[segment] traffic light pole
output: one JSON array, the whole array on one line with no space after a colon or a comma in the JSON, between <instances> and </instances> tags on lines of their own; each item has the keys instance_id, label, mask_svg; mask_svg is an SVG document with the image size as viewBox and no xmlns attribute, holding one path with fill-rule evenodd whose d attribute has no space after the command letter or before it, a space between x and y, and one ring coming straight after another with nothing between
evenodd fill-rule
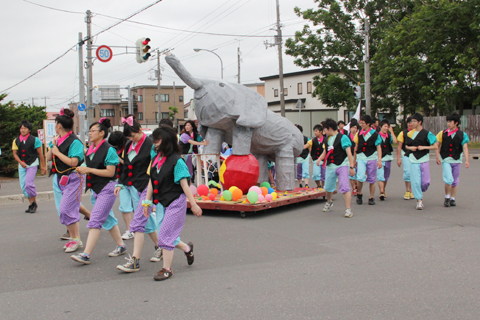
<instances>
[{"instance_id":1,"label":"traffic light pole","mask_svg":"<svg viewBox=\"0 0 480 320\"><path fill-rule=\"evenodd\" d=\"M83 39L82 34L83 33L79 32L78 37L78 41L79 41L78 45L79 61L79 104L81 104L85 102L84 80L83 61ZM85 143L85 116L83 115L78 114L78 121L79 125L80 137L82 143Z\"/></svg>"},{"instance_id":2,"label":"traffic light pole","mask_svg":"<svg viewBox=\"0 0 480 320\"><path fill-rule=\"evenodd\" d=\"M93 88L92 84L93 82L92 65L93 67L92 58L92 50L91 27L91 20L92 14L90 10L87 10L86 13L85 21L87 24L87 67L86 65L87 73L87 125L89 128L91 121L90 114L92 107L92 92Z\"/></svg>"},{"instance_id":3,"label":"traffic light pole","mask_svg":"<svg viewBox=\"0 0 480 320\"><path fill-rule=\"evenodd\" d=\"M369 32L370 30L368 18L367 16L365 19L365 54L364 58L365 80L365 93L366 111L366 115L370 115L371 117L371 93L370 70L369 47Z\"/></svg>"}]
</instances>

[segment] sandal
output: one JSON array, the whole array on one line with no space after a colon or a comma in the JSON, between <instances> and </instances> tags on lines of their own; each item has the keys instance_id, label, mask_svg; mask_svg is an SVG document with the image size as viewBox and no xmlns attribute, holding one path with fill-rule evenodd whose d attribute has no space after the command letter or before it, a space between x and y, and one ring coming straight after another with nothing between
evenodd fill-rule
<instances>
[{"instance_id":1,"label":"sandal","mask_svg":"<svg viewBox=\"0 0 480 320\"><path fill-rule=\"evenodd\" d=\"M164 268L162 268L157 274L154 278L155 281L160 281L165 280L173 276L173 271L171 270L167 270Z\"/></svg>"},{"instance_id":2,"label":"sandal","mask_svg":"<svg viewBox=\"0 0 480 320\"><path fill-rule=\"evenodd\" d=\"M185 257L186 255L188 265L192 265L194 261L193 247L193 243L192 242L188 242L189 248L190 246L190 250L189 252L185 252Z\"/></svg>"}]
</instances>

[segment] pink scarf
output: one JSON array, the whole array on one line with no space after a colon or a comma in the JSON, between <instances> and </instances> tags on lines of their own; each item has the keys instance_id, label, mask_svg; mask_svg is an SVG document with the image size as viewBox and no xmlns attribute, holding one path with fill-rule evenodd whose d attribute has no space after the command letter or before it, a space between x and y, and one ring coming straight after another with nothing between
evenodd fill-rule
<instances>
[{"instance_id":1,"label":"pink scarf","mask_svg":"<svg viewBox=\"0 0 480 320\"><path fill-rule=\"evenodd\" d=\"M136 145L134 149L137 155L138 155L141 147L145 139L146 135L147 134L143 134L143 137L141 139ZM130 147L127 154L131 152L133 148L133 144L134 144L133 142L130 146Z\"/></svg>"},{"instance_id":2,"label":"pink scarf","mask_svg":"<svg viewBox=\"0 0 480 320\"><path fill-rule=\"evenodd\" d=\"M96 152L99 148L105 141L105 139L103 139L95 148L94 144L91 145L88 150L86 155L88 156L91 155L91 154Z\"/></svg>"},{"instance_id":3,"label":"pink scarf","mask_svg":"<svg viewBox=\"0 0 480 320\"><path fill-rule=\"evenodd\" d=\"M372 129L371 127L368 131L364 131L363 128L360 132L359 135L362 135L362 133L365 137L367 133L368 134Z\"/></svg>"},{"instance_id":4,"label":"pink scarf","mask_svg":"<svg viewBox=\"0 0 480 320\"><path fill-rule=\"evenodd\" d=\"M65 135L63 137L59 137L57 140L57 146L58 146L66 140L71 133L72 135L72 131L69 132Z\"/></svg>"},{"instance_id":5,"label":"pink scarf","mask_svg":"<svg viewBox=\"0 0 480 320\"><path fill-rule=\"evenodd\" d=\"M448 129L445 131L448 133L448 137L452 135L453 134L458 131L458 128L455 129L451 131Z\"/></svg>"},{"instance_id":6,"label":"pink scarf","mask_svg":"<svg viewBox=\"0 0 480 320\"><path fill-rule=\"evenodd\" d=\"M160 169L162 165L163 165L167 158L168 157L162 157L164 158L160 159L160 155L159 153L152 164L152 169L156 164L159 170Z\"/></svg>"},{"instance_id":7,"label":"pink scarf","mask_svg":"<svg viewBox=\"0 0 480 320\"><path fill-rule=\"evenodd\" d=\"M385 134L380 131L379 133L380 135L383 139L387 139L388 135L388 133L385 133Z\"/></svg>"},{"instance_id":8,"label":"pink scarf","mask_svg":"<svg viewBox=\"0 0 480 320\"><path fill-rule=\"evenodd\" d=\"M24 137L21 135L19 136L20 142L26 142L30 135L31 134L26 134L28 135Z\"/></svg>"}]
</instances>

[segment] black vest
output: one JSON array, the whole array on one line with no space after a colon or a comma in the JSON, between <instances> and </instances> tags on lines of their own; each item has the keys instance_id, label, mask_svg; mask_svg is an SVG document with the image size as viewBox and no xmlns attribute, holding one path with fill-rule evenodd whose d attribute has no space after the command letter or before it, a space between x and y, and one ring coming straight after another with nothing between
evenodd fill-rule
<instances>
[{"instance_id":1,"label":"black vest","mask_svg":"<svg viewBox=\"0 0 480 320\"><path fill-rule=\"evenodd\" d=\"M448 132L446 131L443 132L442 145L441 144L440 154L443 160L447 158L451 157L455 160L459 160L460 156L463 151L463 147L462 143L464 136L464 132L458 130L453 138L448 136Z\"/></svg>"},{"instance_id":2,"label":"black vest","mask_svg":"<svg viewBox=\"0 0 480 320\"><path fill-rule=\"evenodd\" d=\"M333 144L333 152L327 157L329 158L323 161L327 161L327 165L330 164L341 165L344 161L347 156L348 156L346 152L342 147L342 143L341 142L343 135L344 134L338 133ZM328 145L326 141L327 151L328 149Z\"/></svg>"},{"instance_id":3,"label":"black vest","mask_svg":"<svg viewBox=\"0 0 480 320\"><path fill-rule=\"evenodd\" d=\"M428 137L429 131L422 129L417 135L414 139L409 139L407 143L407 146L430 146L430 144L428 140ZM429 154L429 150L418 150L414 152L411 152L417 160L428 154Z\"/></svg>"},{"instance_id":4,"label":"black vest","mask_svg":"<svg viewBox=\"0 0 480 320\"><path fill-rule=\"evenodd\" d=\"M386 156L387 155L392 155L393 149L390 141L391 137L391 133L387 133L387 137L386 137L384 142L382 137L382 141L381 147L382 151L382 155L381 156L382 158Z\"/></svg>"},{"instance_id":5,"label":"black vest","mask_svg":"<svg viewBox=\"0 0 480 320\"><path fill-rule=\"evenodd\" d=\"M52 168L50 172L50 176L55 173L57 174L58 178L59 178L64 175L68 175L74 171L75 170L68 170L71 168L75 168L68 165L64 163L58 158L53 155L53 161ZM76 135L72 133L62 142L60 146L57 146L60 152L65 155L68 156L70 146L75 140L79 140L77 136ZM79 166L83 163L83 159L78 162L77 166ZM60 172L57 172L57 168L58 170Z\"/></svg>"},{"instance_id":6,"label":"black vest","mask_svg":"<svg viewBox=\"0 0 480 320\"><path fill-rule=\"evenodd\" d=\"M320 157L323 152L324 148L323 147L323 143L318 142L317 136L312 139L312 148L310 153L313 161L315 161ZM326 142L325 138L325 136L323 141Z\"/></svg>"},{"instance_id":7,"label":"black vest","mask_svg":"<svg viewBox=\"0 0 480 320\"><path fill-rule=\"evenodd\" d=\"M363 135L358 134L358 143L357 154L359 154L364 153L366 157L368 157L375 153L377 150L377 146L376 148L375 143L378 137L378 132L374 131L374 132L366 142L364 139L364 135L362 134Z\"/></svg>"},{"instance_id":8,"label":"black vest","mask_svg":"<svg viewBox=\"0 0 480 320\"><path fill-rule=\"evenodd\" d=\"M89 156L85 156L86 165L90 168L104 170L102 169L106 169L105 162L109 149L113 147L107 142L105 140L95 153L92 161ZM98 195L106 185L111 181L115 179L117 173L113 173L112 177L102 177L92 174L87 174L86 181L85 192L91 188Z\"/></svg>"},{"instance_id":9,"label":"black vest","mask_svg":"<svg viewBox=\"0 0 480 320\"><path fill-rule=\"evenodd\" d=\"M411 140L411 139L408 135L408 129L404 129L406 130L403 130L403 135L404 141L402 145L402 149L407 157L408 157L411 152L410 150L406 149L407 142Z\"/></svg>"},{"instance_id":10,"label":"black vest","mask_svg":"<svg viewBox=\"0 0 480 320\"><path fill-rule=\"evenodd\" d=\"M25 162L25 164L30 165L37 160L38 156L38 154L35 148L35 144L36 138L30 134L25 143L21 142L19 137L16 138L15 143L18 147L17 154L22 162Z\"/></svg>"},{"instance_id":11,"label":"black vest","mask_svg":"<svg viewBox=\"0 0 480 320\"><path fill-rule=\"evenodd\" d=\"M127 186L134 186L139 192L143 192L143 190L147 187L149 179L147 172L151 159L151 151L153 143L152 140L145 137L144 141L138 153L132 161L130 161L127 154L131 144L132 144L132 141L128 141L125 146L124 151L124 160L123 171L120 178L123 184Z\"/></svg>"},{"instance_id":12,"label":"black vest","mask_svg":"<svg viewBox=\"0 0 480 320\"><path fill-rule=\"evenodd\" d=\"M306 159L308 156L309 152L308 148L304 149L303 150L299 156L300 157L304 159ZM304 145L307 144L308 140L308 137L304 136L303 135Z\"/></svg>"},{"instance_id":13,"label":"black vest","mask_svg":"<svg viewBox=\"0 0 480 320\"><path fill-rule=\"evenodd\" d=\"M124 184L121 181L121 176L123 173L123 169L124 167L122 163L120 161L116 168L116 179L117 179L119 184ZM125 152L124 149L120 152L120 154L117 153L120 159L124 160L124 158L123 153Z\"/></svg>"},{"instance_id":14,"label":"black vest","mask_svg":"<svg viewBox=\"0 0 480 320\"><path fill-rule=\"evenodd\" d=\"M190 143L184 143L180 140L179 139L179 143L181 150L182 154L188 154L190 149ZM192 152L194 154L198 154L198 147L197 145L193 145ZM198 134L194 132L194 138L191 138L192 140L197 141L198 135Z\"/></svg>"},{"instance_id":15,"label":"black vest","mask_svg":"<svg viewBox=\"0 0 480 320\"><path fill-rule=\"evenodd\" d=\"M174 169L178 161L184 161L179 154L173 154L168 157L161 167L160 172L157 173L157 166L150 168L150 178L152 183L153 189L153 201L155 204L159 203L166 208L167 207L182 194L184 193L182 187L174 182Z\"/></svg>"},{"instance_id":16,"label":"black vest","mask_svg":"<svg viewBox=\"0 0 480 320\"><path fill-rule=\"evenodd\" d=\"M350 133L348 136L351 141L352 145L351 150L352 155L354 155L355 148L356 144L354 141L354 136L353 139L350 135Z\"/></svg>"}]
</instances>

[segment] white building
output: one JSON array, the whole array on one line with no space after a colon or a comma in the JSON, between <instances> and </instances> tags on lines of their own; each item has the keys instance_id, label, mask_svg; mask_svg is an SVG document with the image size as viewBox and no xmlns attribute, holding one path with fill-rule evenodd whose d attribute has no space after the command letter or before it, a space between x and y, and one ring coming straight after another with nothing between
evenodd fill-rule
<instances>
[{"instance_id":1,"label":"white building","mask_svg":"<svg viewBox=\"0 0 480 320\"><path fill-rule=\"evenodd\" d=\"M344 108L335 109L326 106L319 100L315 97L312 97L313 83L313 77L320 74L321 69L314 69L284 74L285 102L285 117L295 124L299 124L303 127L305 136L313 136L313 127L327 118L331 118L337 120L343 120L347 122L349 119L348 111ZM280 89L279 74L260 78L265 84L265 98L268 103L269 109L280 114L280 97L279 93ZM300 98L304 107L301 110L295 106Z\"/></svg>"}]
</instances>

